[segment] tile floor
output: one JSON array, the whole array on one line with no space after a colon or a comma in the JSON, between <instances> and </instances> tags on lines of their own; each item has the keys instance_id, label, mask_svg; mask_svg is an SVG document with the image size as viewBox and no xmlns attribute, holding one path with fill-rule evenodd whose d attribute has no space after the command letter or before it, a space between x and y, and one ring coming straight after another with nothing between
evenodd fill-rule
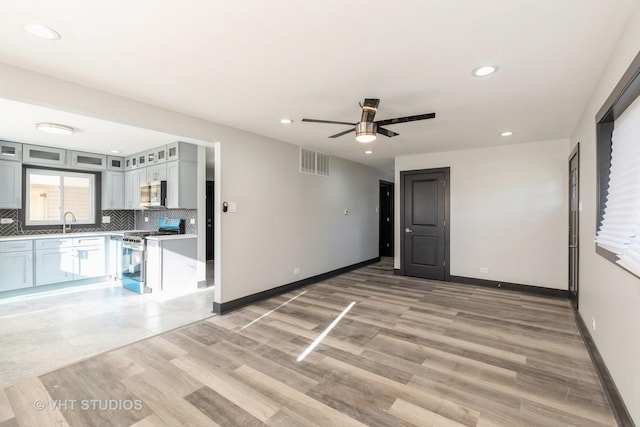
<instances>
[{"instance_id":1,"label":"tile floor","mask_svg":"<svg viewBox=\"0 0 640 427\"><path fill-rule=\"evenodd\" d=\"M15 383L23 379L43 374L99 353L116 348L212 316L213 287L203 288L194 293L171 299L163 300L152 294L140 295L123 289L119 282L109 282L34 294L0 299L0 388Z\"/></svg>"}]
</instances>

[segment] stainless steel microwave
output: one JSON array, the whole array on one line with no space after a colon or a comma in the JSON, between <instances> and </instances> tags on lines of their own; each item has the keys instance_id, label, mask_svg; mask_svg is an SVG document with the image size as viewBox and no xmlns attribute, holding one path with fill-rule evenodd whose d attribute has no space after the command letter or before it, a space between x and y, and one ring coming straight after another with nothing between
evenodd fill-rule
<instances>
[{"instance_id":1,"label":"stainless steel microwave","mask_svg":"<svg viewBox=\"0 0 640 427\"><path fill-rule=\"evenodd\" d=\"M154 181L142 183L140 185L140 206L146 208L158 208L166 206L167 190L167 183L164 181Z\"/></svg>"}]
</instances>

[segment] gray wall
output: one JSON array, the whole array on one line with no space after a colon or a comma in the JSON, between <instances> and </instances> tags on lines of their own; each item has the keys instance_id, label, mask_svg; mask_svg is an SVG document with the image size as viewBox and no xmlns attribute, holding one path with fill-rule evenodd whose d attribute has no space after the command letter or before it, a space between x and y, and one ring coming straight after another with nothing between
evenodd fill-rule
<instances>
[{"instance_id":1,"label":"gray wall","mask_svg":"<svg viewBox=\"0 0 640 427\"><path fill-rule=\"evenodd\" d=\"M571 138L572 149L578 142L580 146L580 192L582 209L579 215L580 221L580 314L590 328L596 344L636 424L640 426L640 279L596 254L594 241L596 230L596 139L595 116L640 49L640 7L637 7L616 49L612 55L590 100ZM591 329L592 320L596 321L596 330Z\"/></svg>"},{"instance_id":2,"label":"gray wall","mask_svg":"<svg viewBox=\"0 0 640 427\"><path fill-rule=\"evenodd\" d=\"M452 275L567 290L567 248L566 244L568 208L568 165L568 139L500 146L480 149L400 157L396 159L396 231L400 226L400 171L450 166L451 223L450 228L450 271ZM396 233L395 267L400 268L400 234ZM488 274L479 272L482 267L490 269Z\"/></svg>"}]
</instances>

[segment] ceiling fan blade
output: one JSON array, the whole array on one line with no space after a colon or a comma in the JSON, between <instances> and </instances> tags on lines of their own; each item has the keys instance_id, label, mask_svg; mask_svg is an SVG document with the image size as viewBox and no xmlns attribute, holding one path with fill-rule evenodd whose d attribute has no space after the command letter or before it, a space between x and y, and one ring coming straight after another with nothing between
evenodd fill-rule
<instances>
[{"instance_id":1,"label":"ceiling fan blade","mask_svg":"<svg viewBox=\"0 0 640 427\"><path fill-rule=\"evenodd\" d=\"M391 124L411 122L421 120L435 118L435 113L429 113L427 114L423 114L411 116L397 118L381 120L374 122L379 126L383 126Z\"/></svg>"},{"instance_id":2,"label":"ceiling fan blade","mask_svg":"<svg viewBox=\"0 0 640 427\"><path fill-rule=\"evenodd\" d=\"M300 121L305 122L321 123L332 124L338 124L355 126L356 124L357 123L352 123L337 121L320 120L314 119L308 119L304 118Z\"/></svg>"},{"instance_id":3,"label":"ceiling fan blade","mask_svg":"<svg viewBox=\"0 0 640 427\"><path fill-rule=\"evenodd\" d=\"M394 137L399 135L399 134L384 128L378 127L377 128L377 133L381 134L388 137Z\"/></svg>"},{"instance_id":4,"label":"ceiling fan blade","mask_svg":"<svg viewBox=\"0 0 640 427\"><path fill-rule=\"evenodd\" d=\"M352 128L352 129L345 131L339 133L334 135L329 136L329 138L336 138L347 134L355 131L355 128Z\"/></svg>"}]
</instances>

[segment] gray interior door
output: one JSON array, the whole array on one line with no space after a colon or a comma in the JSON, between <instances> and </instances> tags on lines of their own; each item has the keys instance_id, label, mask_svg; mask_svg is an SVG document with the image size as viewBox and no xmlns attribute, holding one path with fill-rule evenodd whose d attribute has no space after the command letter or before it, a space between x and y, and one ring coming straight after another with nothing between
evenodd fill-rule
<instances>
[{"instance_id":1,"label":"gray interior door","mask_svg":"<svg viewBox=\"0 0 640 427\"><path fill-rule=\"evenodd\" d=\"M446 228L448 209L448 191L447 187L448 171L440 169L432 171L407 172L402 174L403 202L403 223L401 232L403 236L403 271L405 275L438 280L448 280L447 255L448 246Z\"/></svg>"},{"instance_id":2,"label":"gray interior door","mask_svg":"<svg viewBox=\"0 0 640 427\"><path fill-rule=\"evenodd\" d=\"M569 230L568 243L569 265L569 283L568 285L570 297L575 308L578 309L578 302L579 286L578 282L579 260L579 247L578 243L579 229L579 145L575 149L571 154L569 160Z\"/></svg>"}]
</instances>

